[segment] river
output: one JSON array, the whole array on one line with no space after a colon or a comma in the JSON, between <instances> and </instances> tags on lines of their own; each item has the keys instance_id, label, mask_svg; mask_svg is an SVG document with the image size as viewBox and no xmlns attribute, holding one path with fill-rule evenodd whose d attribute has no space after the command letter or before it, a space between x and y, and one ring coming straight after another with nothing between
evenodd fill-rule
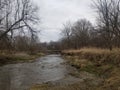
<instances>
[{"instance_id":1,"label":"river","mask_svg":"<svg viewBox=\"0 0 120 90\"><path fill-rule=\"evenodd\" d=\"M69 72L68 67L66 64L64 64L66 60L65 60L59 55L49 55L36 59L34 62L30 63L25 63L11 64L0 67L0 90L28 90L32 85L45 83L51 81L56 81L62 79L67 75L68 75Z\"/></svg>"}]
</instances>

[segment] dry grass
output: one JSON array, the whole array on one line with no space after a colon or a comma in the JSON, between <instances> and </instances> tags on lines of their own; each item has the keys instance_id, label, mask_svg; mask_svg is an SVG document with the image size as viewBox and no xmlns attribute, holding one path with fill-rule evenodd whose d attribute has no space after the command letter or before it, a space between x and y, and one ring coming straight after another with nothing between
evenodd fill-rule
<instances>
[{"instance_id":1,"label":"dry grass","mask_svg":"<svg viewBox=\"0 0 120 90\"><path fill-rule=\"evenodd\" d=\"M76 50L65 50L62 52L65 56L70 64L71 65L77 68L81 72L79 73L86 72L91 73L100 78L102 78L103 81L102 84L95 85L91 85L91 84L93 80L85 80L85 81L81 83L82 82L75 83L71 85L61 86L46 84L32 86L30 90L120 90L120 66L119 68L120 60L120 49L114 49L111 51L110 51L106 49L88 48L82 48L84 49ZM74 73L73 73L73 74L77 75ZM78 75L77 77L79 77Z\"/></svg>"},{"instance_id":2,"label":"dry grass","mask_svg":"<svg viewBox=\"0 0 120 90\"><path fill-rule=\"evenodd\" d=\"M109 77L105 78L103 85L98 87L96 90L120 90L120 68L113 68L109 73Z\"/></svg>"},{"instance_id":3,"label":"dry grass","mask_svg":"<svg viewBox=\"0 0 120 90\"><path fill-rule=\"evenodd\" d=\"M67 50L63 51L63 55L65 55L65 56L68 60L71 65L76 67L80 69L80 71L85 71L90 73L94 73L94 74L99 76L103 78L104 80L104 81L103 85L97 86L99 87L94 88L94 90L120 90L120 49L118 48L113 49L112 51L105 49L89 48L82 48L84 49L76 50ZM84 63L83 61L84 59Z\"/></svg>"},{"instance_id":4,"label":"dry grass","mask_svg":"<svg viewBox=\"0 0 120 90\"><path fill-rule=\"evenodd\" d=\"M73 55L71 54L76 55L78 55L82 53L84 54L85 53L98 54L106 54L117 53L118 54L119 53L120 55L120 48L115 48L111 51L107 49L93 48L81 48L83 49L75 50L63 50L62 52L63 54L67 54L70 55L68 54Z\"/></svg>"},{"instance_id":5,"label":"dry grass","mask_svg":"<svg viewBox=\"0 0 120 90\"><path fill-rule=\"evenodd\" d=\"M30 55L26 53L22 52L23 53L20 52L18 52L14 54L12 53L13 54L4 53L0 53L0 66L8 64L19 63L26 62L30 62L41 56L43 56L43 54L39 53L35 55Z\"/></svg>"},{"instance_id":6,"label":"dry grass","mask_svg":"<svg viewBox=\"0 0 120 90\"><path fill-rule=\"evenodd\" d=\"M111 51L107 49L103 49L91 48L82 48L84 49L76 50L64 50L62 53L65 55L75 56L79 56L79 58L84 59L88 59L88 60L96 62L98 64L100 64L111 63L119 66L120 64L120 49L114 49Z\"/></svg>"},{"instance_id":7,"label":"dry grass","mask_svg":"<svg viewBox=\"0 0 120 90\"><path fill-rule=\"evenodd\" d=\"M96 53L101 53L106 52L110 52L110 50L106 49L94 48L81 48L83 49L75 50L64 50L63 53L75 53L75 54L83 52L91 52L91 50L93 54L93 52Z\"/></svg>"},{"instance_id":8,"label":"dry grass","mask_svg":"<svg viewBox=\"0 0 120 90\"><path fill-rule=\"evenodd\" d=\"M85 84L85 83L78 82L70 85L61 85L63 86L59 85L50 85L48 84L36 85L30 88L32 89L29 90L95 90L93 87L89 86L89 88L86 84L88 83Z\"/></svg>"}]
</instances>

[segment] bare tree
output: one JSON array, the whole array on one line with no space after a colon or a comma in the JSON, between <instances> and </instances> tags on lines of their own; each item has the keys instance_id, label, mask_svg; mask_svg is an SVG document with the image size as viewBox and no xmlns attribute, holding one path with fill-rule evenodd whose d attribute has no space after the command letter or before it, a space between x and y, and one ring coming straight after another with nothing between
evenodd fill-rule
<instances>
[{"instance_id":1,"label":"bare tree","mask_svg":"<svg viewBox=\"0 0 120 90\"><path fill-rule=\"evenodd\" d=\"M36 15L37 15L37 7L36 7L32 4L30 0L3 0L5 4L4 8L3 9L4 13L3 11L3 20L0 22L3 24L1 24L3 32L0 36L0 39L5 36L5 35L9 33L9 35L11 35L12 36L15 30L16 31L25 32L25 30L29 30L30 31L32 36L34 35L35 31L32 26L34 26L35 22L36 24L38 19Z\"/></svg>"},{"instance_id":2,"label":"bare tree","mask_svg":"<svg viewBox=\"0 0 120 90\"><path fill-rule=\"evenodd\" d=\"M68 22L62 26L64 26L64 27L62 31L62 34L65 39L66 37L67 46L69 49L71 45L71 41L72 31L72 27L70 22Z\"/></svg>"},{"instance_id":3,"label":"bare tree","mask_svg":"<svg viewBox=\"0 0 120 90\"><path fill-rule=\"evenodd\" d=\"M104 34L104 36L106 40L106 41L108 44L110 51L112 48L112 43L115 37L119 37L120 35L120 0L97 0L97 2L94 2L94 6L96 7L97 11L97 12L99 16L98 20L99 22L98 27L99 25L100 30L99 32L103 34Z\"/></svg>"},{"instance_id":4,"label":"bare tree","mask_svg":"<svg viewBox=\"0 0 120 90\"><path fill-rule=\"evenodd\" d=\"M64 45L68 44L67 40L69 41L70 40L71 42L69 47L74 48L79 48L93 46L91 47L96 47L107 48L111 50L112 50L113 47L120 47L120 15L120 0L96 0L95 2L94 0L94 5L93 5L96 10L97 14L98 14L97 19L97 26L93 26L89 21L85 19L81 19L76 22L72 25L68 25L66 26L68 27L63 29L64 33L65 34L63 35L67 37L62 37L64 38L61 40L62 44L60 45L66 46Z\"/></svg>"},{"instance_id":5,"label":"bare tree","mask_svg":"<svg viewBox=\"0 0 120 90\"><path fill-rule=\"evenodd\" d=\"M72 32L73 30L73 34L76 39L76 41L78 45L77 44L78 48L85 46L87 46L89 42L89 33L92 28L93 30L92 25L89 21L88 21L85 19L80 19L82 20L79 20L74 24L73 28Z\"/></svg>"},{"instance_id":6,"label":"bare tree","mask_svg":"<svg viewBox=\"0 0 120 90\"><path fill-rule=\"evenodd\" d=\"M90 32L93 28L92 24L87 20L85 19L81 19L79 20L72 25L69 23L68 22L65 26L64 24L64 27L62 31L63 35L63 39L60 41L64 44L61 45L66 46L69 50L70 48L73 49L71 48L77 49L83 47L88 46L90 41Z\"/></svg>"}]
</instances>

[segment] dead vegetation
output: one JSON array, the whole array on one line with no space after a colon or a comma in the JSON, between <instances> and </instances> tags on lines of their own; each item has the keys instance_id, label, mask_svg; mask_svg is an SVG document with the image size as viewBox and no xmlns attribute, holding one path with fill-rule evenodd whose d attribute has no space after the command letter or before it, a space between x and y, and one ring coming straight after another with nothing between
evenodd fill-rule
<instances>
[{"instance_id":1,"label":"dead vegetation","mask_svg":"<svg viewBox=\"0 0 120 90\"><path fill-rule=\"evenodd\" d=\"M106 49L88 48L82 48L84 49L76 50L64 50L62 53L64 57L65 58L66 58L68 63L72 66L76 68L77 68L78 72L74 71L75 72L70 73L71 76L83 79L83 81L75 83L68 85L54 85L50 83L47 83L39 85L35 85L29 90L119 90L120 88L120 72L119 61L120 57L119 53L120 49L115 49L112 51ZM86 77L88 78L85 78Z\"/></svg>"},{"instance_id":2,"label":"dead vegetation","mask_svg":"<svg viewBox=\"0 0 120 90\"><path fill-rule=\"evenodd\" d=\"M73 66L77 68L81 71L84 71L95 74L95 75L100 77L104 79L104 83L103 84L96 87L92 86L96 89L93 90L119 90L120 86L120 49L115 49L111 51L109 50L104 49L88 48L82 48L84 49L76 50L68 50L68 51L66 50L62 52L65 57L66 58L67 58L69 63Z\"/></svg>"},{"instance_id":3,"label":"dead vegetation","mask_svg":"<svg viewBox=\"0 0 120 90\"><path fill-rule=\"evenodd\" d=\"M39 85L33 86L30 90L93 90L87 87L85 87L87 86L81 83L74 83L76 84L62 86L52 86L51 84L51 86L47 84L43 85ZM83 89L83 88L84 88L85 89Z\"/></svg>"},{"instance_id":4,"label":"dead vegetation","mask_svg":"<svg viewBox=\"0 0 120 90\"><path fill-rule=\"evenodd\" d=\"M78 57L78 59L86 59L90 61L95 61L93 62L100 65L103 64L109 64L107 63L112 64L116 64L114 65L119 66L120 64L120 49L114 49L111 51L107 49L103 49L91 48L82 48L84 49L76 50L64 50L62 53L65 55L71 56Z\"/></svg>"},{"instance_id":5,"label":"dead vegetation","mask_svg":"<svg viewBox=\"0 0 120 90\"><path fill-rule=\"evenodd\" d=\"M5 53L0 53L0 66L8 64L20 63L27 62L31 62L37 58L44 55L45 54L40 53L34 54L36 55L32 55L22 52L19 52L15 53L9 53L11 54Z\"/></svg>"}]
</instances>

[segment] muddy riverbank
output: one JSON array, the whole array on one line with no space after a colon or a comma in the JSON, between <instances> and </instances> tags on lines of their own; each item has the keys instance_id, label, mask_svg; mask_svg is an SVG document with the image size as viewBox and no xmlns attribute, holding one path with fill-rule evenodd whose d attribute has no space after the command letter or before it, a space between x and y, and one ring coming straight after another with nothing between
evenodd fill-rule
<instances>
[{"instance_id":1,"label":"muddy riverbank","mask_svg":"<svg viewBox=\"0 0 120 90\"><path fill-rule=\"evenodd\" d=\"M11 64L3 66L0 67L0 90L26 90L33 85L37 84L46 83L44 82L54 81L64 78L67 74L68 73L67 66L62 64L62 63L66 62L58 55L50 55L40 58L36 59L36 61L31 63L27 63Z\"/></svg>"},{"instance_id":2,"label":"muddy riverbank","mask_svg":"<svg viewBox=\"0 0 120 90\"><path fill-rule=\"evenodd\" d=\"M48 55L43 57L42 57L35 60L34 62L28 63L11 64L3 66L0 67L0 90L42 90L42 89L43 88L43 90L47 90L51 90L58 87L58 88L62 90L61 86L65 86L66 89L70 84L70 86L74 85L76 85L72 87L80 86L78 84L78 82L81 83L86 81L84 80L89 80L96 81L92 84L96 84L95 82L97 82L99 83L94 75L84 72L79 75L79 77L77 77L77 70L73 67L67 64L66 65L66 60L65 60L59 55ZM48 88L49 84L51 86ZM41 87L39 86L44 85ZM45 85L44 89L43 86ZM72 90L74 90L73 88ZM48 89L45 89L46 88Z\"/></svg>"}]
</instances>

